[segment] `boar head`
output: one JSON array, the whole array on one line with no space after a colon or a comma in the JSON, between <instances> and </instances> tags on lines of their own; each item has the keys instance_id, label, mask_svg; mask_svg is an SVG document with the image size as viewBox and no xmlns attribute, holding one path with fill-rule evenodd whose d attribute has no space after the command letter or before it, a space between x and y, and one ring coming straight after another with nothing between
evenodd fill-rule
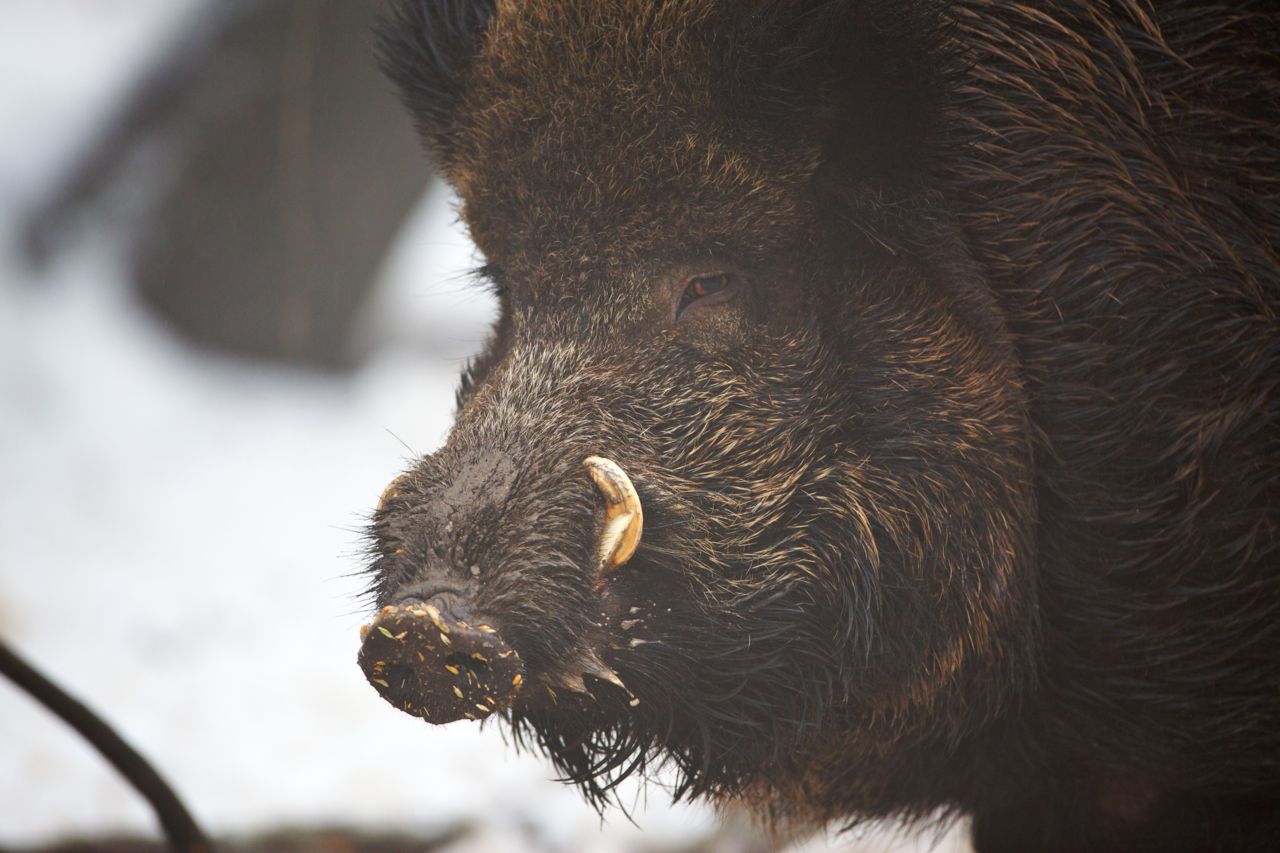
<instances>
[{"instance_id":1,"label":"boar head","mask_svg":"<svg viewBox=\"0 0 1280 853\"><path fill-rule=\"evenodd\" d=\"M618 779L658 761L674 766L681 796L752 797L775 814L818 818L875 808L895 778L946 753L1013 701L1033 668L1035 588L1029 570L1032 516L1026 403L1011 337L936 189L947 143L946 78L935 12L885 2L403 1L381 31L383 56L444 176L451 182L502 308L490 341L463 377L452 435L389 486L373 520L372 592L380 611L360 653L368 678L392 704L435 723L500 714L599 803Z\"/></svg>"}]
</instances>

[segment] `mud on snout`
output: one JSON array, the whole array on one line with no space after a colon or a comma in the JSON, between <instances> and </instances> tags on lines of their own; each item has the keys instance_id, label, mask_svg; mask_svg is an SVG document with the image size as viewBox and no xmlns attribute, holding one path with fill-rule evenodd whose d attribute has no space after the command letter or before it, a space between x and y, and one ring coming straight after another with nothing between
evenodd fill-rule
<instances>
[{"instance_id":1,"label":"mud on snout","mask_svg":"<svg viewBox=\"0 0 1280 853\"><path fill-rule=\"evenodd\" d=\"M413 581L392 592L371 623L362 627L358 662L368 681L386 701L404 712L438 725L462 719L478 720L519 703L528 679L580 690L584 673L626 689L619 678L590 648L575 647L570 661L543 662L532 672L520 653L518 641L504 637L503 614L477 615L466 585L457 584L458 567L420 567L408 574ZM592 590L600 590L607 576L629 563L643 536L643 509L637 491L623 468L608 458L592 455L583 459L581 475L595 485L596 513L579 521L589 526L595 546L591 564L581 569ZM380 514L402 494L403 484L399 479L387 488L379 507ZM398 546L392 553L398 557L406 556L406 548ZM453 534L453 519L445 523ZM468 574L480 573L467 567Z\"/></svg>"}]
</instances>

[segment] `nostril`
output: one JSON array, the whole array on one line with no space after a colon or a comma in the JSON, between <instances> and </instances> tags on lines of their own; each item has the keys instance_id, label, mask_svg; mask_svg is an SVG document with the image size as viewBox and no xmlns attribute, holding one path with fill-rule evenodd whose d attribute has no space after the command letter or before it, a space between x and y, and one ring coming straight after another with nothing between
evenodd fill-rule
<instances>
[{"instance_id":1,"label":"nostril","mask_svg":"<svg viewBox=\"0 0 1280 853\"><path fill-rule=\"evenodd\" d=\"M474 673L485 677L490 669L488 658L477 657L475 653L465 654L456 652L445 657L444 662L446 669L452 668L464 673Z\"/></svg>"},{"instance_id":2,"label":"nostril","mask_svg":"<svg viewBox=\"0 0 1280 853\"><path fill-rule=\"evenodd\" d=\"M384 679L387 683L387 693L389 701L400 702L408 698L416 675L413 667L406 663L395 663L384 669Z\"/></svg>"}]
</instances>

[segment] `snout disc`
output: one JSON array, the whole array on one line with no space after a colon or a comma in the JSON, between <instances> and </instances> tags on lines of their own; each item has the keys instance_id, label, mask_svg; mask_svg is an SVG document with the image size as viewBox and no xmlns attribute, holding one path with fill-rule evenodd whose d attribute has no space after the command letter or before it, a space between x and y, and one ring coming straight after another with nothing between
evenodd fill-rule
<instances>
[{"instance_id":1,"label":"snout disc","mask_svg":"<svg viewBox=\"0 0 1280 853\"><path fill-rule=\"evenodd\" d=\"M505 644L492 626L455 621L432 606L416 602L384 607L371 625L365 627L358 661L368 680L383 698L402 711L439 725L461 719L481 719L508 705L521 688L524 668L517 653Z\"/></svg>"}]
</instances>

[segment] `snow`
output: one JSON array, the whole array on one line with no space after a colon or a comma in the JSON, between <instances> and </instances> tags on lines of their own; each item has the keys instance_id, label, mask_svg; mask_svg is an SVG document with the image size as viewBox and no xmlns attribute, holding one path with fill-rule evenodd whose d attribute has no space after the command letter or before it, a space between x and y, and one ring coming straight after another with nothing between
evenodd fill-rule
<instances>
[{"instance_id":1,"label":"snow","mask_svg":"<svg viewBox=\"0 0 1280 853\"><path fill-rule=\"evenodd\" d=\"M707 806L671 806L659 788L628 788L636 825L614 812L602 822L539 756L516 754L497 727L462 723L436 729L392 710L368 687L355 664L358 625L364 620L359 532L381 488L414 456L438 445L449 427L459 358L483 336L493 306L464 274L476 261L443 193L431 193L407 228L360 326L369 360L352 376L330 376L218 357L191 350L142 310L130 293L118 234L105 227L88 232L44 271L31 271L16 256L14 228L21 211L65 168L132 77L196 0L0 0L0 153L0 615L0 633L43 670L100 712L168 777L201 821L218 836L313 824L430 833L471 822L481 827L454 850L619 850L695 844L715 832ZM77 737L5 681L0 683L0 847L107 833L155 834L153 818L141 800ZM803 849L890 849L874 837L813 841ZM446 359L422 340L446 341Z\"/></svg>"}]
</instances>

